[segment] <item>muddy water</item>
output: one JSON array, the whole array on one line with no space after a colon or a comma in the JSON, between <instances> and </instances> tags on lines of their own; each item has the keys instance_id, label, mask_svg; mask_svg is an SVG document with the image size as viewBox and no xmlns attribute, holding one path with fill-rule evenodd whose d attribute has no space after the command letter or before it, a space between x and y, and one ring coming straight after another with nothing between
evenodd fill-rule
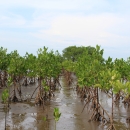
<instances>
[{"instance_id":1,"label":"muddy water","mask_svg":"<svg viewBox=\"0 0 130 130\"><path fill-rule=\"evenodd\" d=\"M55 107L58 107L61 113L61 116L59 120L56 125L56 130L106 130L107 128L102 126L102 124L98 122L88 122L92 113L90 110L90 113L88 109L87 106L81 114L81 112L85 103L80 100L79 95L77 95L73 85L69 87L63 82L62 81L65 79L61 78L62 88L58 88L55 93L55 97L53 97L50 101L46 101L45 105L45 109L43 111L43 108L39 106L35 106L34 102L28 103L30 102L16 103L17 104L12 103L10 107L11 107L8 114L7 115L7 130L54 130L55 126L54 118L53 115L53 111ZM114 118L115 120L115 125L117 129L118 130L129 130L130 126L126 123L125 118L130 115L129 110L130 112L130 110L126 109L122 106L123 107L116 107L115 112ZM110 113L111 107L111 99L109 99L106 95L102 94L100 94L101 99L106 99L104 100L100 100L100 103L104 106L106 110ZM31 95L35 89L37 85L36 83L35 85L31 85L26 87L24 86L22 87L23 97L24 98L30 94ZM3 104L0 103L0 130L4 130L4 124L5 120L4 119L4 115ZM44 117L48 117L46 121L43 120Z\"/></svg>"},{"instance_id":2,"label":"muddy water","mask_svg":"<svg viewBox=\"0 0 130 130\"><path fill-rule=\"evenodd\" d=\"M123 105L122 100L119 101L121 102L117 102L114 106L114 126L115 126L117 130L130 130L130 122L129 124L126 120L126 118L130 117L130 108L124 106L124 103ZM103 107L108 113L110 116L111 114L111 109L112 103L112 99L105 94L100 92L100 97L99 95L100 99L100 103Z\"/></svg>"}]
</instances>

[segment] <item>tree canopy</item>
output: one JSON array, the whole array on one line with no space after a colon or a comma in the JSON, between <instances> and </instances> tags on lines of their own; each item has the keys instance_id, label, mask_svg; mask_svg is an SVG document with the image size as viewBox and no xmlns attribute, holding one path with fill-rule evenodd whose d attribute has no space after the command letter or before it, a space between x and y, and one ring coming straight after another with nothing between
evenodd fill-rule
<instances>
[{"instance_id":1,"label":"tree canopy","mask_svg":"<svg viewBox=\"0 0 130 130\"><path fill-rule=\"evenodd\" d=\"M74 62L75 60L76 62L78 58L87 50L88 51L88 55L92 55L92 54L95 49L95 48L90 46L86 47L83 46L79 47L74 46L70 46L66 48L62 51L63 55L62 53L64 59L71 60Z\"/></svg>"}]
</instances>

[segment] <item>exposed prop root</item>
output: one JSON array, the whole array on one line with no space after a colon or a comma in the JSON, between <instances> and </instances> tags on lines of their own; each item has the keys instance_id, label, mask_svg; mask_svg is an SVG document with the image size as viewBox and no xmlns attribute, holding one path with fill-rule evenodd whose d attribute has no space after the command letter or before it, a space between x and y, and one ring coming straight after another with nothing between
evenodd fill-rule
<instances>
[{"instance_id":1,"label":"exposed prop root","mask_svg":"<svg viewBox=\"0 0 130 130\"><path fill-rule=\"evenodd\" d=\"M116 130L115 126L113 125L115 124L111 124L108 128L107 130Z\"/></svg>"}]
</instances>

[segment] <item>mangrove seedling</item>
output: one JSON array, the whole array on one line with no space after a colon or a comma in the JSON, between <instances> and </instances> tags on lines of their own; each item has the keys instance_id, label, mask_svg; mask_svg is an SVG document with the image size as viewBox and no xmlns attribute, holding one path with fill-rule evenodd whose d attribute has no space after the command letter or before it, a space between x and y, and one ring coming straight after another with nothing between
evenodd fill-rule
<instances>
[{"instance_id":1,"label":"mangrove seedling","mask_svg":"<svg viewBox=\"0 0 130 130\"><path fill-rule=\"evenodd\" d=\"M6 130L6 118L7 114L8 102L9 93L8 89L4 89L4 91L2 93L2 100L5 105L4 108L5 106L5 130Z\"/></svg>"},{"instance_id":2,"label":"mangrove seedling","mask_svg":"<svg viewBox=\"0 0 130 130\"><path fill-rule=\"evenodd\" d=\"M60 111L59 113L59 108L54 108L54 113L53 113L55 121L55 130L56 130L56 123L59 119L61 115Z\"/></svg>"},{"instance_id":3,"label":"mangrove seedling","mask_svg":"<svg viewBox=\"0 0 130 130\"><path fill-rule=\"evenodd\" d=\"M44 120L44 126L45 130L48 130L49 129L49 125L48 122L49 124L48 119L48 115L47 115L43 117L42 118L43 122Z\"/></svg>"}]
</instances>

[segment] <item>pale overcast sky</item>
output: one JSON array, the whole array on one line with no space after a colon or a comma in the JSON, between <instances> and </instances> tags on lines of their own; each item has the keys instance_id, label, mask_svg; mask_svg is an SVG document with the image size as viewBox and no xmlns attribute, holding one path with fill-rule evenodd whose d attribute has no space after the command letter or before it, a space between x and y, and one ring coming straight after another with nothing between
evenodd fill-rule
<instances>
[{"instance_id":1,"label":"pale overcast sky","mask_svg":"<svg viewBox=\"0 0 130 130\"><path fill-rule=\"evenodd\" d=\"M91 46L95 47L97 43L104 50L104 57L106 58L109 56L113 58L123 58L126 60L130 55L130 0L2 0L0 2L0 46L8 49L8 53L9 52L17 49L20 55L24 56L26 52L36 54L38 48L42 48L44 46L48 47L49 49L57 50L61 53L64 48L75 45L78 46Z\"/></svg>"}]
</instances>

